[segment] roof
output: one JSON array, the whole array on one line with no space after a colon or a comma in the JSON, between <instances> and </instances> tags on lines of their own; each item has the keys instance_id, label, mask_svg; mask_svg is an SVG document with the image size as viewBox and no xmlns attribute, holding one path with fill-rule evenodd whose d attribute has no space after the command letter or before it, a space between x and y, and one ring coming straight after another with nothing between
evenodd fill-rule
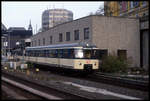
<instances>
[{"instance_id":1,"label":"roof","mask_svg":"<svg viewBox=\"0 0 150 101\"><path fill-rule=\"evenodd\" d=\"M12 31L15 30L27 30L23 27L10 27L8 30Z\"/></svg>"},{"instance_id":2,"label":"roof","mask_svg":"<svg viewBox=\"0 0 150 101\"><path fill-rule=\"evenodd\" d=\"M4 24L1 23L1 29L3 30L7 30L7 29Z\"/></svg>"},{"instance_id":3,"label":"roof","mask_svg":"<svg viewBox=\"0 0 150 101\"><path fill-rule=\"evenodd\" d=\"M72 11L65 9L56 8L54 9L48 9L43 12L44 13L52 11L66 11L72 13L74 13Z\"/></svg>"},{"instance_id":4,"label":"roof","mask_svg":"<svg viewBox=\"0 0 150 101\"><path fill-rule=\"evenodd\" d=\"M83 48L96 48L96 46L83 43L73 43L69 44L62 44L52 45L42 46L30 47L26 47L27 50L42 49L46 49L53 48L76 48L74 47L78 48L76 47L80 48L78 47Z\"/></svg>"}]
</instances>

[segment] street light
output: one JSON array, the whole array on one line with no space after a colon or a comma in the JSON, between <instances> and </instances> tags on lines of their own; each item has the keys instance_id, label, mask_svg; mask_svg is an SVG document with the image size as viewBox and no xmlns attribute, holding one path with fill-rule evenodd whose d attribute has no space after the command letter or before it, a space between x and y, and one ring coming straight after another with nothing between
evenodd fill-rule
<instances>
[{"instance_id":1,"label":"street light","mask_svg":"<svg viewBox=\"0 0 150 101\"><path fill-rule=\"evenodd\" d=\"M10 50L10 33L13 31L7 31L8 33L8 47L9 45L8 49L9 51L8 55L10 56L11 55Z\"/></svg>"}]
</instances>

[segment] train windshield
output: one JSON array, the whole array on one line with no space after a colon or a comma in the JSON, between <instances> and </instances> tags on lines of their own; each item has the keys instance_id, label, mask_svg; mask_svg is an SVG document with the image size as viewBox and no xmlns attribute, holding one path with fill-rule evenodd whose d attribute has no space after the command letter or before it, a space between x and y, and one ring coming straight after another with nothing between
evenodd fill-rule
<instances>
[{"instance_id":1,"label":"train windshield","mask_svg":"<svg viewBox=\"0 0 150 101\"><path fill-rule=\"evenodd\" d=\"M90 59L98 59L99 58L99 54L98 50L94 49L90 50L92 49L79 49L75 50L75 58L79 58Z\"/></svg>"}]
</instances>

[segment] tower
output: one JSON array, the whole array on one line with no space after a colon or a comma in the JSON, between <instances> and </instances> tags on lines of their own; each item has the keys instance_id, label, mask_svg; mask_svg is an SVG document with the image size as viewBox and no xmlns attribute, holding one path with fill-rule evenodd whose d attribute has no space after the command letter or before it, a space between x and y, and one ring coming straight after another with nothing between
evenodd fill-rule
<instances>
[{"instance_id":1,"label":"tower","mask_svg":"<svg viewBox=\"0 0 150 101\"><path fill-rule=\"evenodd\" d=\"M42 31L44 31L48 30L48 29L53 27L59 24L69 21L73 20L73 15L72 11L71 11L64 9L55 9L53 5L53 9L49 9L44 11L42 14Z\"/></svg>"},{"instance_id":2,"label":"tower","mask_svg":"<svg viewBox=\"0 0 150 101\"><path fill-rule=\"evenodd\" d=\"M28 29L28 30L32 30L31 20L30 19L30 23Z\"/></svg>"}]
</instances>

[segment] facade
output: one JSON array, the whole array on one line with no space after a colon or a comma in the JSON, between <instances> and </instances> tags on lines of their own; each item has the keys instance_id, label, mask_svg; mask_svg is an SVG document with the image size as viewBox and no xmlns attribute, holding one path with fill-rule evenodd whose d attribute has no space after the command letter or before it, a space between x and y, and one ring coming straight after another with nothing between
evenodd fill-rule
<instances>
[{"instance_id":1,"label":"facade","mask_svg":"<svg viewBox=\"0 0 150 101\"><path fill-rule=\"evenodd\" d=\"M18 47L20 43L20 39L21 40L28 38L32 36L32 30L27 30L23 27L10 27L6 32L4 36L3 34L3 46L2 44L3 50L3 54L5 54L5 55L9 52L13 52L11 51L17 48L21 48L19 47Z\"/></svg>"},{"instance_id":2,"label":"facade","mask_svg":"<svg viewBox=\"0 0 150 101\"><path fill-rule=\"evenodd\" d=\"M47 31L38 33L38 34L32 36L31 39L31 46L41 46L55 44L59 44L78 43L85 43L93 45L95 45L102 50L108 54L111 53L115 53L116 55L121 53L125 54L127 58L132 58L134 67L139 67L140 65L140 45L139 47L140 42L139 21L139 19L135 19L118 17L109 17L94 15L90 16L89 16L72 21L57 25L57 26L51 28Z\"/></svg>"},{"instance_id":3,"label":"facade","mask_svg":"<svg viewBox=\"0 0 150 101\"><path fill-rule=\"evenodd\" d=\"M10 49L15 49L16 47L16 43L20 41L21 39L25 39L31 37L32 35L32 30L26 30L23 28L16 27L18 28L14 27L16 28L13 27L8 29L8 35L9 33L8 37L9 35L8 40L8 44L10 41L10 45L9 43L8 46Z\"/></svg>"},{"instance_id":4,"label":"facade","mask_svg":"<svg viewBox=\"0 0 150 101\"><path fill-rule=\"evenodd\" d=\"M149 8L149 2L147 1L119 1L121 2L117 1L106 1L104 2L105 14L107 16L121 16L136 17L140 17L144 16L149 15L149 10L148 12Z\"/></svg>"},{"instance_id":5,"label":"facade","mask_svg":"<svg viewBox=\"0 0 150 101\"><path fill-rule=\"evenodd\" d=\"M140 66L146 69L149 69L149 1L119 1L121 2L117 1L113 1L109 2L110 1L106 2L108 1L104 2L105 14L107 16L122 16L133 17L140 18L140 45L139 43L140 47L140 56L141 54Z\"/></svg>"},{"instance_id":6,"label":"facade","mask_svg":"<svg viewBox=\"0 0 150 101\"><path fill-rule=\"evenodd\" d=\"M42 31L45 31L52 27L61 23L73 20L73 13L71 11L64 9L48 9L50 10L45 10L42 15Z\"/></svg>"},{"instance_id":7,"label":"facade","mask_svg":"<svg viewBox=\"0 0 150 101\"><path fill-rule=\"evenodd\" d=\"M4 53L6 45L7 45L6 39L7 37L7 29L4 24L1 23L1 52L4 56L5 53Z\"/></svg>"}]
</instances>

